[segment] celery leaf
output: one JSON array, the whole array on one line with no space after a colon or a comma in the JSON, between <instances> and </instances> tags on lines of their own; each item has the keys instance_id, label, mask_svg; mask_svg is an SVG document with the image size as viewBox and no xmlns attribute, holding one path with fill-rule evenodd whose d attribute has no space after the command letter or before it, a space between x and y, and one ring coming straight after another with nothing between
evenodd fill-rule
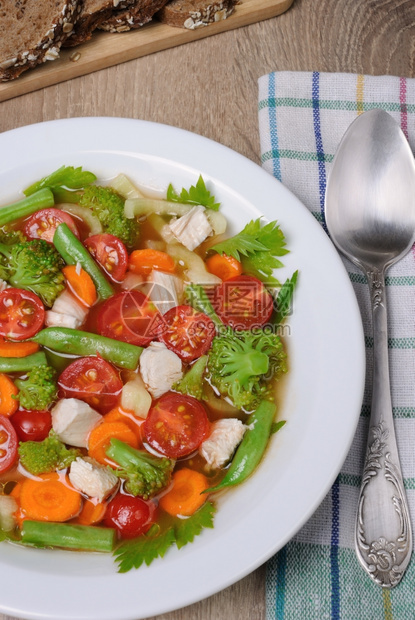
<instances>
[{"instance_id":1,"label":"celery leaf","mask_svg":"<svg viewBox=\"0 0 415 620\"><path fill-rule=\"evenodd\" d=\"M75 168L72 166L63 166L52 173L33 184L24 191L24 195L28 196L45 187L47 187L52 190L58 190L62 188L68 188L73 190L82 188L96 181L96 177L92 172L84 171L83 172L82 167Z\"/></svg>"},{"instance_id":2,"label":"celery leaf","mask_svg":"<svg viewBox=\"0 0 415 620\"><path fill-rule=\"evenodd\" d=\"M120 573L124 573L134 568L138 569L143 563L150 565L155 558L163 557L168 549L175 541L174 528L170 528L162 533L155 536L151 535L151 529L148 535L141 536L135 539L126 541L116 548L113 553L115 560L118 564Z\"/></svg>"},{"instance_id":3,"label":"celery leaf","mask_svg":"<svg viewBox=\"0 0 415 620\"><path fill-rule=\"evenodd\" d=\"M220 203L215 203L215 198L207 188L201 174L195 186L192 185L188 190L182 188L181 193L177 195L171 183L169 186L167 192L167 200L173 202L185 203L188 204L201 205L216 211L220 208Z\"/></svg>"},{"instance_id":4,"label":"celery leaf","mask_svg":"<svg viewBox=\"0 0 415 620\"><path fill-rule=\"evenodd\" d=\"M216 511L214 504L210 502L207 502L190 517L182 519L178 519L174 527L176 539L176 544L179 550L188 543L193 541L195 537L199 535L204 528L213 528L214 515Z\"/></svg>"}]
</instances>

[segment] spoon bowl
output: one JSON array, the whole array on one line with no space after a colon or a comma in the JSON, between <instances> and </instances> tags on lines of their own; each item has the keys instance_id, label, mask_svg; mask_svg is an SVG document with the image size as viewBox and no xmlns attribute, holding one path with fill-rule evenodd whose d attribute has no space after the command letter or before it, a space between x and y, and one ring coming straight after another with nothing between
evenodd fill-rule
<instances>
[{"instance_id":1,"label":"spoon bowl","mask_svg":"<svg viewBox=\"0 0 415 620\"><path fill-rule=\"evenodd\" d=\"M409 563L412 551L412 529L395 436L390 389L385 281L385 271L409 251L415 240L415 162L409 145L399 125L383 110L372 110L361 115L350 125L337 150L327 184L325 202L325 213L328 230L336 247L366 274L370 290L373 325L373 380L371 410L366 457L358 503L355 542L358 559L371 578L382 587L391 588L399 583Z\"/></svg>"}]
</instances>

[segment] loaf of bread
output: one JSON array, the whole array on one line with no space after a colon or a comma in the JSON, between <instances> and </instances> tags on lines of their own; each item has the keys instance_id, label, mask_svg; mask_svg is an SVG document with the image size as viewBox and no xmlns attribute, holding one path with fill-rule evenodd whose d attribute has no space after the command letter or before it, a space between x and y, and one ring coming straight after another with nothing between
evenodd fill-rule
<instances>
[{"instance_id":1,"label":"loaf of bread","mask_svg":"<svg viewBox=\"0 0 415 620\"><path fill-rule=\"evenodd\" d=\"M121 9L115 10L109 18L100 24L99 28L109 32L118 33L140 28L151 20L156 12L158 11L166 4L167 0L137 0L132 4Z\"/></svg>"},{"instance_id":2,"label":"loaf of bread","mask_svg":"<svg viewBox=\"0 0 415 620\"><path fill-rule=\"evenodd\" d=\"M220 21L227 18L233 11L235 6L239 0L170 0L157 14L157 18L162 22L169 25L193 30L200 27L205 27L210 23Z\"/></svg>"},{"instance_id":3,"label":"loaf of bread","mask_svg":"<svg viewBox=\"0 0 415 620\"><path fill-rule=\"evenodd\" d=\"M59 56L59 51L64 41L68 38L79 15L81 4L81 0L0 0L0 15L2 35L0 41L0 81L7 81L17 77L24 71L48 60L53 60Z\"/></svg>"}]
</instances>

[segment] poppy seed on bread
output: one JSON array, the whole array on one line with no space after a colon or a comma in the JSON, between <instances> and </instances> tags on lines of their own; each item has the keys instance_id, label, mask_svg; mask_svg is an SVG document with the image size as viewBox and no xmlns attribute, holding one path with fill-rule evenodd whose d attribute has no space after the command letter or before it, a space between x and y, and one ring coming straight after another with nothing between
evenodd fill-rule
<instances>
[{"instance_id":1,"label":"poppy seed on bread","mask_svg":"<svg viewBox=\"0 0 415 620\"><path fill-rule=\"evenodd\" d=\"M81 0L0 0L0 19L3 35L0 42L0 81L7 81L15 78L28 69L49 60L55 60L59 55L59 51L65 39L71 34L75 22L78 17L81 6Z\"/></svg>"}]
</instances>

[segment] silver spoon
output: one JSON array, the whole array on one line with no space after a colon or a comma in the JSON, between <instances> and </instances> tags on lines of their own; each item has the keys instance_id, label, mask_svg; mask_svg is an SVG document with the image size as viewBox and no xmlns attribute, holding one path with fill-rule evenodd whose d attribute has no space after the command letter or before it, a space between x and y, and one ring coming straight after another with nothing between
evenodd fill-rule
<instances>
[{"instance_id":1,"label":"silver spoon","mask_svg":"<svg viewBox=\"0 0 415 620\"><path fill-rule=\"evenodd\" d=\"M390 115L381 110L371 110L358 117L351 125L344 136L336 153L326 187L325 210L327 226L332 239L339 250L366 274L370 289L373 321L373 388L367 450L359 499L355 538L357 555L361 564L375 582L387 589L399 583L409 563L412 551L412 530L397 448L392 411L388 358L387 316L384 277L386 269L403 257L410 250L415 238L415 165L413 155L402 131Z\"/></svg>"}]
</instances>

